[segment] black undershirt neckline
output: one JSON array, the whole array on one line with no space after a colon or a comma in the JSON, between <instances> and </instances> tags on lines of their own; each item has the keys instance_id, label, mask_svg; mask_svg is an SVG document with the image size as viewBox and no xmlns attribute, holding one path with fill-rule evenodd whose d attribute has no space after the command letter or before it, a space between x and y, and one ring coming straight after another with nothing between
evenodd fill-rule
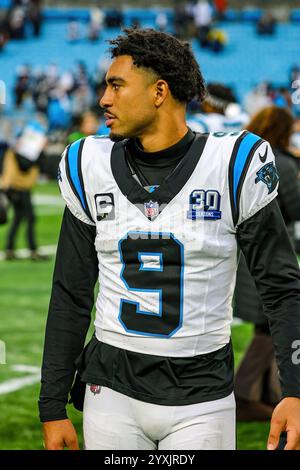
<instances>
[{"instance_id":1,"label":"black undershirt neckline","mask_svg":"<svg viewBox=\"0 0 300 470\"><path fill-rule=\"evenodd\" d=\"M141 147L141 145L138 139L130 139L127 145L127 149L130 155L138 169L142 174L149 185L160 186L165 178L173 171L188 151L195 138L195 134L189 129L185 135L180 141L168 148L155 152L145 152Z\"/></svg>"}]
</instances>

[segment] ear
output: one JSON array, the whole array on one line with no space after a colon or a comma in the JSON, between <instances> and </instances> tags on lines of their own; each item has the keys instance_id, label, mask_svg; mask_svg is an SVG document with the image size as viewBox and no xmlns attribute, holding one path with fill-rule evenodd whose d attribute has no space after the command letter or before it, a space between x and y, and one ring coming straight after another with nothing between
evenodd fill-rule
<instances>
[{"instance_id":1,"label":"ear","mask_svg":"<svg viewBox=\"0 0 300 470\"><path fill-rule=\"evenodd\" d=\"M155 96L155 106L158 107L162 105L169 93L169 87L166 81L162 80L158 80L154 85L155 89L154 88Z\"/></svg>"}]
</instances>

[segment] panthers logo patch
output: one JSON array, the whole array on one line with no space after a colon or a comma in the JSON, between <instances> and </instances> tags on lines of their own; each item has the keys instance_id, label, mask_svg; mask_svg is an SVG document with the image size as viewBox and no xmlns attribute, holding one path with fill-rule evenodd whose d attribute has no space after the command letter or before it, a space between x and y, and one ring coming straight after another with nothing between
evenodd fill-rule
<instances>
[{"instance_id":1,"label":"panthers logo patch","mask_svg":"<svg viewBox=\"0 0 300 470\"><path fill-rule=\"evenodd\" d=\"M255 184L256 184L261 181L262 182L267 186L268 190L268 194L272 193L275 189L279 180L279 176L276 168L273 162L270 162L262 167L256 174L257 176L255 180Z\"/></svg>"}]
</instances>

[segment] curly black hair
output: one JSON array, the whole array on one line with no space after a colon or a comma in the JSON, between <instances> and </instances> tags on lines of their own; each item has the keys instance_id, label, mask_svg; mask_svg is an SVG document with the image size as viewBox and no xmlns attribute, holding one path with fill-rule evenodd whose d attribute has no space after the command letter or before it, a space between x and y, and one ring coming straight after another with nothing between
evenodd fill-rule
<instances>
[{"instance_id":1,"label":"curly black hair","mask_svg":"<svg viewBox=\"0 0 300 470\"><path fill-rule=\"evenodd\" d=\"M150 68L158 77L164 80L168 83L172 96L180 102L187 103L195 97L201 101L206 97L206 89L204 80L189 43L180 41L171 35L151 29L126 28L122 31L126 34L119 35L117 38L108 41L111 46L109 49L112 58L124 55L128 55L132 57L134 64L138 67Z\"/></svg>"}]
</instances>

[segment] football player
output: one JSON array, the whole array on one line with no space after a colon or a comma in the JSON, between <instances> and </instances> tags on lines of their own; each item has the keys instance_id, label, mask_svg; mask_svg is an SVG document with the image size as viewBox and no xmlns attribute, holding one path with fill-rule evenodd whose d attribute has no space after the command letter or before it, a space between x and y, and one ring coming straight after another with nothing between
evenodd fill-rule
<instances>
[{"instance_id":1,"label":"football player","mask_svg":"<svg viewBox=\"0 0 300 470\"><path fill-rule=\"evenodd\" d=\"M242 110L230 88L218 83L211 83L206 86L208 92L204 100L201 105L202 111L201 113L190 114L187 119L187 124L193 131L202 133L209 132L225 132L227 133L239 131L244 129L249 120L248 114Z\"/></svg>"},{"instance_id":2,"label":"football player","mask_svg":"<svg viewBox=\"0 0 300 470\"><path fill-rule=\"evenodd\" d=\"M86 449L235 449L235 403L233 393L233 356L230 338L231 306L239 248L243 251L264 302L275 346L282 388L282 400L274 412L267 448L276 449L281 431L288 433L286 449L300 449L300 367L296 359L295 348L300 337L300 278L298 266L276 200L278 177L271 148L267 142L247 131L228 134L196 134L187 127L185 117L186 104L196 95L201 101L205 95L204 81L190 47L170 35L152 30L126 29L124 34L111 41L112 62L106 76L107 87L100 103L104 110L111 138L88 137L74 143L65 150L60 166L59 185L66 204L58 247L46 333L39 405L46 449L79 448L76 433L66 413L66 407L76 368L78 372L71 394L73 402L80 408L80 385L84 386L84 440ZM83 348L94 302L94 287L98 278L99 284L96 305L95 331L92 340Z\"/></svg>"}]
</instances>

